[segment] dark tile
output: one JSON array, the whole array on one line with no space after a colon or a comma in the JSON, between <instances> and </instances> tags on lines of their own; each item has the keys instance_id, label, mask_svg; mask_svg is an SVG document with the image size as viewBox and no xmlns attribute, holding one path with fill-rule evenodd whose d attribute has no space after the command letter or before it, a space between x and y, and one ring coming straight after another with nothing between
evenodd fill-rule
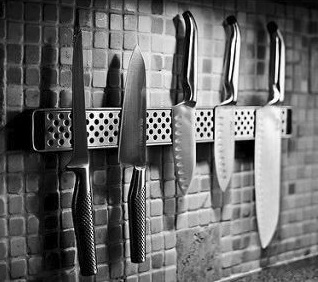
<instances>
[{"instance_id":1,"label":"dark tile","mask_svg":"<svg viewBox=\"0 0 318 282\"><path fill-rule=\"evenodd\" d=\"M25 6L24 15L24 19L27 21L40 21L41 13L41 8L40 4L34 3L26 3Z\"/></svg>"},{"instance_id":2,"label":"dark tile","mask_svg":"<svg viewBox=\"0 0 318 282\"><path fill-rule=\"evenodd\" d=\"M44 226L45 230L49 230L56 229L58 226L58 221L59 223L58 219L59 220L57 215L48 215L50 216L46 216L44 220Z\"/></svg>"},{"instance_id":3,"label":"dark tile","mask_svg":"<svg viewBox=\"0 0 318 282\"><path fill-rule=\"evenodd\" d=\"M19 67L9 67L7 70L7 83L10 84L14 84L21 85L22 79L22 69Z\"/></svg>"},{"instance_id":4,"label":"dark tile","mask_svg":"<svg viewBox=\"0 0 318 282\"><path fill-rule=\"evenodd\" d=\"M72 249L68 250L63 250L61 253L61 263L62 267L73 267L75 263L75 249Z\"/></svg>"},{"instance_id":5,"label":"dark tile","mask_svg":"<svg viewBox=\"0 0 318 282\"><path fill-rule=\"evenodd\" d=\"M60 259L60 254L56 252L49 252L44 255L45 265L45 269L48 270L52 270L59 269L60 267L61 257Z\"/></svg>"},{"instance_id":6,"label":"dark tile","mask_svg":"<svg viewBox=\"0 0 318 282\"><path fill-rule=\"evenodd\" d=\"M43 68L41 74L41 87L44 89L48 89L53 86L57 85L57 71L56 69L48 68Z\"/></svg>"},{"instance_id":7,"label":"dark tile","mask_svg":"<svg viewBox=\"0 0 318 282\"><path fill-rule=\"evenodd\" d=\"M59 194L57 193L50 193L46 195L44 199L44 211L56 211L59 207Z\"/></svg>"},{"instance_id":8,"label":"dark tile","mask_svg":"<svg viewBox=\"0 0 318 282\"><path fill-rule=\"evenodd\" d=\"M40 27L36 25L25 25L25 27L24 38L25 42L30 43L38 43L40 40Z\"/></svg>"},{"instance_id":9,"label":"dark tile","mask_svg":"<svg viewBox=\"0 0 318 282\"><path fill-rule=\"evenodd\" d=\"M8 1L7 4L7 18L11 20L22 20L23 16L23 3L19 1Z\"/></svg>"},{"instance_id":10,"label":"dark tile","mask_svg":"<svg viewBox=\"0 0 318 282\"><path fill-rule=\"evenodd\" d=\"M58 233L56 232L54 233L47 234L44 236L43 245L44 250L50 250L54 249L58 247Z\"/></svg>"},{"instance_id":11,"label":"dark tile","mask_svg":"<svg viewBox=\"0 0 318 282\"><path fill-rule=\"evenodd\" d=\"M89 0L77 0L77 5L81 7L89 7L91 6L91 2L93 1Z\"/></svg>"},{"instance_id":12,"label":"dark tile","mask_svg":"<svg viewBox=\"0 0 318 282\"><path fill-rule=\"evenodd\" d=\"M76 246L75 245L75 235L74 230L66 230L62 232L61 231L60 240L60 247L64 249L72 247Z\"/></svg>"},{"instance_id":13,"label":"dark tile","mask_svg":"<svg viewBox=\"0 0 318 282\"><path fill-rule=\"evenodd\" d=\"M22 46L19 44L7 44L7 62L10 63L16 64L20 64L22 60Z\"/></svg>"},{"instance_id":14,"label":"dark tile","mask_svg":"<svg viewBox=\"0 0 318 282\"><path fill-rule=\"evenodd\" d=\"M155 14L163 14L163 0L152 0L152 4L151 9L152 7L152 13Z\"/></svg>"},{"instance_id":15,"label":"dark tile","mask_svg":"<svg viewBox=\"0 0 318 282\"><path fill-rule=\"evenodd\" d=\"M66 6L60 6L60 23L73 23L73 8Z\"/></svg>"},{"instance_id":16,"label":"dark tile","mask_svg":"<svg viewBox=\"0 0 318 282\"><path fill-rule=\"evenodd\" d=\"M30 45L26 45L25 48L24 58L24 62L27 64L38 64L40 61L40 47L38 46Z\"/></svg>"},{"instance_id":17,"label":"dark tile","mask_svg":"<svg viewBox=\"0 0 318 282\"><path fill-rule=\"evenodd\" d=\"M57 20L57 6L55 5L45 4L43 7L43 20L47 22L56 22Z\"/></svg>"}]
</instances>

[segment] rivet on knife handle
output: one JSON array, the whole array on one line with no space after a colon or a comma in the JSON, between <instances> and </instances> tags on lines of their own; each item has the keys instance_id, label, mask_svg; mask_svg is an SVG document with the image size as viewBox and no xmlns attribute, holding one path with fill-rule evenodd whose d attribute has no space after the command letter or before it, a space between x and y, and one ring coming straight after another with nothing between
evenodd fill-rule
<instances>
[{"instance_id":1,"label":"rivet on knife handle","mask_svg":"<svg viewBox=\"0 0 318 282\"><path fill-rule=\"evenodd\" d=\"M183 17L185 21L186 28L185 35L184 57L183 62L183 83L184 97L184 101L196 104L197 96L197 27L193 16L190 11L183 12Z\"/></svg>"},{"instance_id":2,"label":"rivet on knife handle","mask_svg":"<svg viewBox=\"0 0 318 282\"><path fill-rule=\"evenodd\" d=\"M77 14L74 30L74 39L73 46L74 50L72 72L73 72L72 95L72 122L73 154L70 162L66 168L74 172L76 179L72 202L72 213L77 244L80 269L82 276L88 276L95 275L97 271L95 248L95 241L93 219L93 212L92 197L89 173L89 158L87 144L86 118L83 71L82 33L79 26Z\"/></svg>"},{"instance_id":3,"label":"rivet on knife handle","mask_svg":"<svg viewBox=\"0 0 318 282\"><path fill-rule=\"evenodd\" d=\"M239 64L240 57L241 37L239 27L236 18L233 16L229 16L225 22L225 27L229 33L228 40L226 45L226 49L225 53L226 55L224 65L225 63L224 80L225 100L220 104L223 105L232 104L236 104L237 100L238 88Z\"/></svg>"},{"instance_id":4,"label":"rivet on knife handle","mask_svg":"<svg viewBox=\"0 0 318 282\"><path fill-rule=\"evenodd\" d=\"M129 223L130 235L131 261L135 263L141 263L145 261L146 257L146 179L146 167L134 167L128 195L128 205L129 215L130 225Z\"/></svg>"},{"instance_id":5,"label":"rivet on knife handle","mask_svg":"<svg viewBox=\"0 0 318 282\"><path fill-rule=\"evenodd\" d=\"M277 24L274 22L270 22L267 26L268 31L270 35L270 52L269 75L269 86L270 98L267 104L272 105L284 101L284 96L285 74L285 46L283 38L281 33L278 28Z\"/></svg>"}]
</instances>

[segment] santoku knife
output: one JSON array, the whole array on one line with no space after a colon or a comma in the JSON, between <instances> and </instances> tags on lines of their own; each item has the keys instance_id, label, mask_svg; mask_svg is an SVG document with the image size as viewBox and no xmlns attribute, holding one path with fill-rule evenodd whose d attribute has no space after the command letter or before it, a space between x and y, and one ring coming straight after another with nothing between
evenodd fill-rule
<instances>
[{"instance_id":1,"label":"santoku knife","mask_svg":"<svg viewBox=\"0 0 318 282\"><path fill-rule=\"evenodd\" d=\"M72 92L72 129L73 151L72 158L66 168L74 172L76 179L72 202L72 213L78 251L78 256L81 274L85 276L95 275L97 271L95 249L95 239L93 219L93 214L92 197L89 172L89 158L87 146L86 116L85 107L83 68L82 33L78 23L78 14L74 29L73 50L74 50L72 71L73 75Z\"/></svg>"},{"instance_id":2,"label":"santoku knife","mask_svg":"<svg viewBox=\"0 0 318 282\"><path fill-rule=\"evenodd\" d=\"M183 194L187 192L193 178L196 161L195 121L195 110L197 90L197 27L192 14L187 10L183 15L186 27L185 36L185 42L183 66L183 86L184 96L183 101L172 108L172 125L173 133L172 137L174 162L177 183Z\"/></svg>"},{"instance_id":3,"label":"santoku knife","mask_svg":"<svg viewBox=\"0 0 318 282\"><path fill-rule=\"evenodd\" d=\"M233 171L235 152L235 128L234 124L235 120L235 109L233 106L237 101L238 85L239 67L240 51L241 39L239 27L236 18L233 16L229 16L225 22L225 26L228 32L228 40L226 46L224 68L224 85L225 99L220 106L215 107L214 112L214 121L215 125L214 136L214 147L215 169L220 189L225 192L230 182Z\"/></svg>"},{"instance_id":4,"label":"santoku knife","mask_svg":"<svg viewBox=\"0 0 318 282\"><path fill-rule=\"evenodd\" d=\"M267 25L270 36L270 53L269 76L269 102L263 107L256 110L255 158L255 190L256 206L257 224L262 248L266 248L270 242L275 232L279 216L280 188L281 152L281 108L275 105L284 101L285 60L285 48L283 38L275 22L272 22Z\"/></svg>"},{"instance_id":5,"label":"santoku knife","mask_svg":"<svg viewBox=\"0 0 318 282\"><path fill-rule=\"evenodd\" d=\"M121 121L119 141L119 161L124 164L134 165L133 172L129 190L128 199L129 225L130 239L131 261L135 263L140 263L145 261L146 257L146 179L146 91L146 83L145 64L139 46L136 46L130 59L127 75L124 96L123 106L121 114Z\"/></svg>"}]
</instances>

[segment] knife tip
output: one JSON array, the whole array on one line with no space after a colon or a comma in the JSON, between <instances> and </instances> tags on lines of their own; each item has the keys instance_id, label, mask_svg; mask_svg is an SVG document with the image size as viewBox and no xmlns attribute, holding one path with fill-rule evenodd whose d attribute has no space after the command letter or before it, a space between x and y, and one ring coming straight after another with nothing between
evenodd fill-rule
<instances>
[{"instance_id":1,"label":"knife tip","mask_svg":"<svg viewBox=\"0 0 318 282\"><path fill-rule=\"evenodd\" d=\"M135 53L136 52L141 53L140 47L137 43L134 48L133 53Z\"/></svg>"},{"instance_id":2,"label":"knife tip","mask_svg":"<svg viewBox=\"0 0 318 282\"><path fill-rule=\"evenodd\" d=\"M133 57L140 57L142 60L143 67L145 70L145 65L143 56L139 45L137 44L136 44L133 51L131 58L131 61Z\"/></svg>"}]
</instances>

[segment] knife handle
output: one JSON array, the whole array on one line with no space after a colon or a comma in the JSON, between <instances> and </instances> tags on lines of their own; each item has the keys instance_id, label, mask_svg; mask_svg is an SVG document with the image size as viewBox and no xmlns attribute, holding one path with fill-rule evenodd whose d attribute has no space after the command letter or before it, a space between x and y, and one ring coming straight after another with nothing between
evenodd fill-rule
<instances>
[{"instance_id":1,"label":"knife handle","mask_svg":"<svg viewBox=\"0 0 318 282\"><path fill-rule=\"evenodd\" d=\"M238 90L239 64L240 59L241 39L240 30L236 18L233 16L229 16L225 21L224 26L228 32L228 39L226 43L225 57L224 66L224 80L225 100L220 105L232 104L236 104L237 100Z\"/></svg>"},{"instance_id":2,"label":"knife handle","mask_svg":"<svg viewBox=\"0 0 318 282\"><path fill-rule=\"evenodd\" d=\"M131 261L134 263L141 263L145 261L146 257L146 171L145 167L138 167L134 166L133 172L129 190L128 199L129 223L130 239Z\"/></svg>"},{"instance_id":3,"label":"knife handle","mask_svg":"<svg viewBox=\"0 0 318 282\"><path fill-rule=\"evenodd\" d=\"M269 22L267 26L268 31L270 36L270 51L269 74L269 86L270 98L268 104L272 105L276 103L284 101L284 95L285 73L285 46L282 34L279 30L277 24L274 22Z\"/></svg>"},{"instance_id":4,"label":"knife handle","mask_svg":"<svg viewBox=\"0 0 318 282\"><path fill-rule=\"evenodd\" d=\"M184 94L184 101L196 104L197 96L197 47L198 43L197 34L197 26L193 16L190 11L183 12L183 17L185 21L186 30L185 31L185 37L184 41L185 43L184 48L183 71L183 82L182 82Z\"/></svg>"},{"instance_id":5,"label":"knife handle","mask_svg":"<svg viewBox=\"0 0 318 282\"><path fill-rule=\"evenodd\" d=\"M95 275L97 272L95 242L95 238L93 220L93 210L91 189L90 185L89 170L89 165L79 168L68 168L75 173L76 178L72 202L72 213L75 233L76 237L78 252L78 256L81 274L84 276L88 276Z\"/></svg>"}]
</instances>

